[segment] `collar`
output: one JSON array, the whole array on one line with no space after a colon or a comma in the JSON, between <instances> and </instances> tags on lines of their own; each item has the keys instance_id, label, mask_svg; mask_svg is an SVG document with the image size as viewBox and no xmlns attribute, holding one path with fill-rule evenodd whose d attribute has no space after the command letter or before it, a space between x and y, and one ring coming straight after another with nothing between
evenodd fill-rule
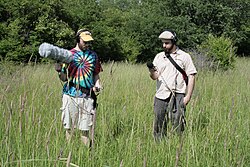
<instances>
[{"instance_id":1,"label":"collar","mask_svg":"<svg viewBox=\"0 0 250 167\"><path fill-rule=\"evenodd\" d=\"M177 46L175 51L169 54L177 54L178 50L179 52L179 47Z\"/></svg>"},{"instance_id":2,"label":"collar","mask_svg":"<svg viewBox=\"0 0 250 167\"><path fill-rule=\"evenodd\" d=\"M177 55L178 55L179 50L180 50L178 46L175 51L171 53L170 52L170 56L174 57L172 56ZM164 56L163 54L163 58L166 58L165 52L163 50Z\"/></svg>"}]
</instances>

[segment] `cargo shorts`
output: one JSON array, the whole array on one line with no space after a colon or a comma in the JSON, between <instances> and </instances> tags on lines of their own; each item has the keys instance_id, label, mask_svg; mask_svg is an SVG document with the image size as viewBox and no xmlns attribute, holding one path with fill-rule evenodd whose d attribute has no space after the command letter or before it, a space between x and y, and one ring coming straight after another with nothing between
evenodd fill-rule
<instances>
[{"instance_id":1,"label":"cargo shorts","mask_svg":"<svg viewBox=\"0 0 250 167\"><path fill-rule=\"evenodd\" d=\"M65 129L71 129L76 128L83 131L89 131L93 123L92 120L93 113L94 111L93 106L94 100L90 97L72 97L68 95L64 94L63 93L62 101L62 105L61 109L62 113L62 122Z\"/></svg>"}]
</instances>

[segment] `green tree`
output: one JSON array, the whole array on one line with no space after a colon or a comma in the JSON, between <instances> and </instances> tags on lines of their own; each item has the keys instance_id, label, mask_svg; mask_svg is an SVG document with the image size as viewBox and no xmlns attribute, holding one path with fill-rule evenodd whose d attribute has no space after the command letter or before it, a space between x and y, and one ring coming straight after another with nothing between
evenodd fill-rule
<instances>
[{"instance_id":1,"label":"green tree","mask_svg":"<svg viewBox=\"0 0 250 167\"><path fill-rule=\"evenodd\" d=\"M66 15L59 9L62 9L62 5L61 1L57 0L49 1L45 1L45 3L42 3L38 0L23 0L19 1L16 0L12 1L4 1L0 6L5 9L5 12L8 13L5 24L2 23L4 29L6 33L1 35L0 48L2 57L7 60L22 62L26 62L38 55L37 53L39 44L44 41L54 43L59 45L63 45L68 43L68 39L64 41L64 38L69 37L71 33L70 27L64 22L60 18L61 15Z\"/></svg>"},{"instance_id":2,"label":"green tree","mask_svg":"<svg viewBox=\"0 0 250 167\"><path fill-rule=\"evenodd\" d=\"M125 60L133 62L144 62L153 58L157 52L161 51L161 44L158 36L165 28L175 30L179 39L178 45L183 49L194 48L206 40L209 34L220 37L230 38L238 49L236 53L243 54L250 54L249 43L250 45L250 27L249 12L250 5L249 1L241 0L219 0L215 1L207 0L117 0L73 0L69 1L65 0L46 0L42 1L36 0L14 0L10 1L4 0L0 0L0 53L1 59L11 60L20 62L35 61L38 57L38 46L43 42L48 42L68 49L73 47L75 43L74 35L79 28L89 28L92 32L95 40L93 47L103 61L114 60L120 61Z\"/></svg>"}]
</instances>

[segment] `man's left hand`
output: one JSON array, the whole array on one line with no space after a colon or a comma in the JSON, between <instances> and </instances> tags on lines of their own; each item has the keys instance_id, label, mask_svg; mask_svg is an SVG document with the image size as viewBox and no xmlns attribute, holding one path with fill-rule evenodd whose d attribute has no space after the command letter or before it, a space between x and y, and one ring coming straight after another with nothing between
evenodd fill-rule
<instances>
[{"instance_id":1,"label":"man's left hand","mask_svg":"<svg viewBox=\"0 0 250 167\"><path fill-rule=\"evenodd\" d=\"M93 87L93 91L97 93L101 91L102 88L100 87Z\"/></svg>"},{"instance_id":2,"label":"man's left hand","mask_svg":"<svg viewBox=\"0 0 250 167\"><path fill-rule=\"evenodd\" d=\"M185 106L187 106L190 100L190 97L186 96L183 98L183 102Z\"/></svg>"}]
</instances>

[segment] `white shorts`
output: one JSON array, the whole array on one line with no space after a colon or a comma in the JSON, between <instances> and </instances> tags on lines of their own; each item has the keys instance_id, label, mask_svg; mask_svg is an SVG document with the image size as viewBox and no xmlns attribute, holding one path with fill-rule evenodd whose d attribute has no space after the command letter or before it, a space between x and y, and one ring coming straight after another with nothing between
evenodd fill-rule
<instances>
[{"instance_id":1,"label":"white shorts","mask_svg":"<svg viewBox=\"0 0 250 167\"><path fill-rule=\"evenodd\" d=\"M89 130L93 123L92 121L93 109L93 101L94 101L91 97L79 98L72 97L68 95L63 94L62 103L63 103L62 106L61 110L62 112L62 122L65 129L69 129L76 128L80 130L87 131Z\"/></svg>"}]
</instances>

